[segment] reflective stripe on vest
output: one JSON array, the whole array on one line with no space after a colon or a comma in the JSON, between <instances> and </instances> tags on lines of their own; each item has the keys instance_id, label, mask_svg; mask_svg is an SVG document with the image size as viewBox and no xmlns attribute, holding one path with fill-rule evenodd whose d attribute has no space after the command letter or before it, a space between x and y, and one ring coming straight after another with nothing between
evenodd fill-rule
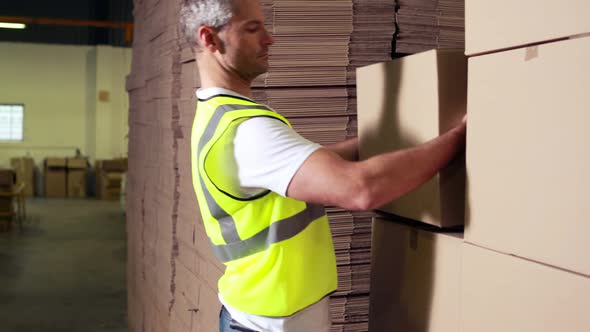
<instances>
[{"instance_id":1,"label":"reflective stripe on vest","mask_svg":"<svg viewBox=\"0 0 590 332\"><path fill-rule=\"evenodd\" d=\"M299 233L303 230L312 222L325 214L324 207L319 205L307 204L304 210L290 217L273 222L270 226L262 230L255 235L247 239L243 240L239 237L234 219L217 203L207 188L201 176L200 179L200 184L206 200L211 215L219 222L223 238L226 244L222 245L218 245L212 244L216 256L223 262L227 262L248 256L265 250L271 245L291 238ZM218 107L211 118L199 142L197 153L200 155L204 147L213 137L219 123L224 115L230 111L250 109L257 109L271 111L269 108L257 105L240 105L226 104Z\"/></svg>"}]
</instances>

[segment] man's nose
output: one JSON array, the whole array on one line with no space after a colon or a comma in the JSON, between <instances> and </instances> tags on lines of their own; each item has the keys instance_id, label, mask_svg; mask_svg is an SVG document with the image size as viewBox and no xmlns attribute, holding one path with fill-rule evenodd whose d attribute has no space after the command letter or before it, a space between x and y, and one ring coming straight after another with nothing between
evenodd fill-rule
<instances>
[{"instance_id":1,"label":"man's nose","mask_svg":"<svg viewBox=\"0 0 590 332\"><path fill-rule=\"evenodd\" d=\"M273 36L266 28L265 31L265 37L263 41L264 45L267 46L273 45L275 41Z\"/></svg>"}]
</instances>

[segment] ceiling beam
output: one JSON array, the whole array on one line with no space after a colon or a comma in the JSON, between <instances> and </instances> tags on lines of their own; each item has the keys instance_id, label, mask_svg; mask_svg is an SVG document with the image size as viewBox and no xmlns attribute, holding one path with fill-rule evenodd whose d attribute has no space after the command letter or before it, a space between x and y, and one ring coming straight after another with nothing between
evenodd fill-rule
<instances>
[{"instance_id":1,"label":"ceiling beam","mask_svg":"<svg viewBox=\"0 0 590 332\"><path fill-rule=\"evenodd\" d=\"M104 28L121 28L125 29L125 40L128 44L132 42L133 34L133 23L127 22L100 21L86 20L74 20L66 19L44 18L22 17L4 16L0 16L0 22L17 23L48 25L77 26L97 27Z\"/></svg>"}]
</instances>

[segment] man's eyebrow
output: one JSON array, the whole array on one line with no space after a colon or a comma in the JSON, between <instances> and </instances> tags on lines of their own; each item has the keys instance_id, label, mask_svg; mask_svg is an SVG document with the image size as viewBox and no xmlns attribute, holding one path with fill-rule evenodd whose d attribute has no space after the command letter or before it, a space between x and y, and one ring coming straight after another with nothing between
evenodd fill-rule
<instances>
[{"instance_id":1,"label":"man's eyebrow","mask_svg":"<svg viewBox=\"0 0 590 332\"><path fill-rule=\"evenodd\" d=\"M255 19L251 20L250 20L245 23L245 25L259 24L263 24L264 23L260 20Z\"/></svg>"}]
</instances>

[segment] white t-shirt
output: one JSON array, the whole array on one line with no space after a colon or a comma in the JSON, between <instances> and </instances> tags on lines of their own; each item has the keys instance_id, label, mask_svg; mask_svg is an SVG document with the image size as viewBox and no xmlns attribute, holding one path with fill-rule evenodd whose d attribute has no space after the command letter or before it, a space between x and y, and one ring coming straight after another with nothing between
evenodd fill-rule
<instances>
[{"instance_id":1,"label":"white t-shirt","mask_svg":"<svg viewBox=\"0 0 590 332\"><path fill-rule=\"evenodd\" d=\"M266 117L256 117L247 120L237 126L236 131L226 133L234 136L233 145L224 151L224 161L219 164L225 166L223 173L233 179L233 188L245 196L253 196L266 190L270 190L282 196L286 197L288 185L297 171L307 158L321 146L302 137L291 128L277 119ZM327 297L307 308L287 317L270 317L254 315L239 311L227 304L219 293L219 298L234 320L251 329L263 332L298 332L315 331L320 332L329 331L330 327L329 306L329 298ZM198 89L197 94L198 99L206 99L217 94L231 95L242 98L247 98L227 89L219 88Z\"/></svg>"}]
</instances>

